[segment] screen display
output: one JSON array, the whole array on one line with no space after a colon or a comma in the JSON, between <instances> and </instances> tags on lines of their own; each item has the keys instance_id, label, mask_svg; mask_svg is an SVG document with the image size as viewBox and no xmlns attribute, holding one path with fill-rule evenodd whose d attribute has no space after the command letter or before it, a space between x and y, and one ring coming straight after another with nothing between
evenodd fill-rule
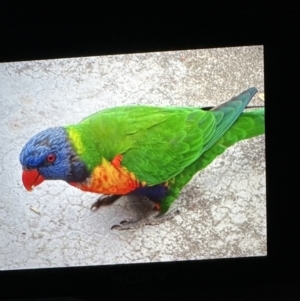
<instances>
[{"instance_id":1,"label":"screen display","mask_svg":"<svg viewBox=\"0 0 300 301\"><path fill-rule=\"evenodd\" d=\"M193 162L198 160L226 134L222 132L214 142L197 141L200 153L183 166L175 161L188 157L188 153L176 148L164 150L165 137L175 137L174 141L189 135L190 126L182 128L176 123L167 123L168 117L162 117L154 135L152 123L157 116L143 106L172 107L175 118L183 108L205 108L205 112L199 118L199 124L209 115L216 121L220 116L209 112L210 107L218 106L254 86L257 91L244 111L261 110L264 105L264 71L263 46L237 47L113 55L104 56L4 63L0 63L0 137L1 141L0 152L1 161L0 172L1 193L0 198L0 270L7 270L177 261L260 256L267 256L266 208L265 135L261 134L235 143L188 179L186 184L175 187L182 171L194 168ZM163 199L152 202L138 194L116 193L122 195L110 205L91 210L101 193L84 191L62 180L45 180L28 192L22 181L23 169L34 169L32 161L21 167L20 153L30 138L40 132L50 128L76 124L92 114L112 107L119 107L99 132L93 127L65 136L66 145L73 145L76 160L83 161L90 175L84 183L88 185L101 169L109 179L115 175L110 169L121 170L130 179L134 178L141 191L156 185L158 189L166 189L166 196L178 187L178 195L172 199L170 208L162 215ZM44 165L55 165L60 156L54 150L40 162L38 150L31 150L31 156ZM124 106L142 106L145 110L129 120L126 114L114 121ZM110 154L102 157L97 166L86 162L100 150ZM206 137L213 134L217 127L213 126L200 131ZM130 147L124 146L128 141L123 137L125 129L130 135ZM129 148L135 148L136 160L133 155L128 159L127 152ZM94 149L86 146L93 140L98 141ZM154 183L159 174L163 179L163 183ZM194 143L185 141L188 148ZM45 144L57 142L50 139ZM174 166L174 170L169 172L169 166ZM121 185L121 180L117 184L117 190Z\"/></svg>"}]
</instances>

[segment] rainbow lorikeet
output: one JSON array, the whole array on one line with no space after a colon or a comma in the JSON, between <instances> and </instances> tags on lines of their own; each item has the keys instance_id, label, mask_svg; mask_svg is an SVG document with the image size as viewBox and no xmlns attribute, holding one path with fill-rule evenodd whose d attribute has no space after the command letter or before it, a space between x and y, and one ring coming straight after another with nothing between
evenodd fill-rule
<instances>
[{"instance_id":1,"label":"rainbow lorikeet","mask_svg":"<svg viewBox=\"0 0 300 301\"><path fill-rule=\"evenodd\" d=\"M79 189L104 195L93 205L92 209L112 203L123 195L136 195L147 198L153 202L154 208L158 213L149 220L146 224L157 224L171 216L167 211L182 189L196 173L207 166L230 146L241 140L264 134L264 108L251 111L243 112L245 108L256 92L256 88L250 88L241 94L218 106L210 109L203 109L192 107L125 106L106 109L93 114L79 123L65 126L49 128L37 134L30 139L23 148L20 154L20 162L23 168L22 180L25 187L29 191L46 180L63 180ZM115 227L123 229L134 227L134 221L128 221Z\"/></svg>"}]
</instances>

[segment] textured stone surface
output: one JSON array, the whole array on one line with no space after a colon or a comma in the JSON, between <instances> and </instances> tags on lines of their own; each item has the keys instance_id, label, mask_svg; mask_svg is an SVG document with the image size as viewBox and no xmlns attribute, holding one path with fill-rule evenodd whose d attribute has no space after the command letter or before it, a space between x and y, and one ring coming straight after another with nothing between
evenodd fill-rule
<instances>
[{"instance_id":1,"label":"textured stone surface","mask_svg":"<svg viewBox=\"0 0 300 301\"><path fill-rule=\"evenodd\" d=\"M260 93L264 93L263 47L246 47L199 50L66 59L7 63L0 64L0 99L1 103L0 118L0 224L0 269L16 269L130 263L266 255L266 200L265 177L265 153L264 136L241 142L229 149L189 183L182 192L175 205L182 212L173 219L158 226L147 226L134 230L122 231L110 230L111 226L126 218L139 215L140 204L125 197L109 207L104 207L94 213L90 208L97 195L80 191L61 181L44 182L31 193L24 189L21 182L21 168L18 157L22 147L32 135L48 127L74 123L94 112L111 106L133 104L147 104L165 106L202 106L215 105L236 95L251 86L256 86ZM256 95L250 104L263 105L264 101Z\"/></svg>"}]
</instances>

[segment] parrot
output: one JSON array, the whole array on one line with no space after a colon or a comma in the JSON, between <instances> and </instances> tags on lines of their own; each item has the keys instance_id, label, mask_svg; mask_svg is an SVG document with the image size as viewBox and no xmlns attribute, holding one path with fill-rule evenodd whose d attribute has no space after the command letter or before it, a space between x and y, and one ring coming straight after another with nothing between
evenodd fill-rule
<instances>
[{"instance_id":1,"label":"parrot","mask_svg":"<svg viewBox=\"0 0 300 301\"><path fill-rule=\"evenodd\" d=\"M177 214L179 210L169 211L171 205L179 196L181 191L198 172L206 167L229 147L242 140L265 134L264 113L264 108L248 111L244 111L250 101L257 92L257 88L253 87L217 106L209 108L191 107L167 107L140 105L131 105L108 108L97 112L85 118L79 123L62 126L52 127L42 131L30 138L21 151L19 158L22 168L22 181L26 190L31 191L45 180L62 180L79 190L102 194L90 208L94 211L103 206L112 204L122 196L134 196L148 199L152 205L152 210L155 214L141 225L153 225L161 223ZM125 220L111 228L132 229L139 219Z\"/></svg>"}]
</instances>

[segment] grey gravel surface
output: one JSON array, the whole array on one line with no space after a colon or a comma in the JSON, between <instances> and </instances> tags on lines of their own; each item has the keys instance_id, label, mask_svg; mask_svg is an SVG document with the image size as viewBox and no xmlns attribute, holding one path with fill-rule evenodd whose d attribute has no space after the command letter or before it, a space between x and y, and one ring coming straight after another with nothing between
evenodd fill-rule
<instances>
[{"instance_id":1,"label":"grey gravel surface","mask_svg":"<svg viewBox=\"0 0 300 301\"><path fill-rule=\"evenodd\" d=\"M0 269L17 269L132 263L267 255L266 217L265 150L264 136L243 141L230 148L190 182L184 189L174 205L181 212L175 218L160 225L124 231L110 230L111 226L126 218L140 215L141 205L136 201L124 197L109 207L104 207L95 212L90 210L90 206L97 199L97 194L85 193L61 181L46 181L29 193L23 188L21 180L21 166L18 159L22 147L31 136L47 127L76 123L90 114L108 107L132 104L143 104L165 106L203 106L216 105L254 85L259 91L252 101L251 105L264 105L263 95L264 89L263 46L122 55L6 63L0 64L0 157L1 161L0 168Z\"/></svg>"}]
</instances>

